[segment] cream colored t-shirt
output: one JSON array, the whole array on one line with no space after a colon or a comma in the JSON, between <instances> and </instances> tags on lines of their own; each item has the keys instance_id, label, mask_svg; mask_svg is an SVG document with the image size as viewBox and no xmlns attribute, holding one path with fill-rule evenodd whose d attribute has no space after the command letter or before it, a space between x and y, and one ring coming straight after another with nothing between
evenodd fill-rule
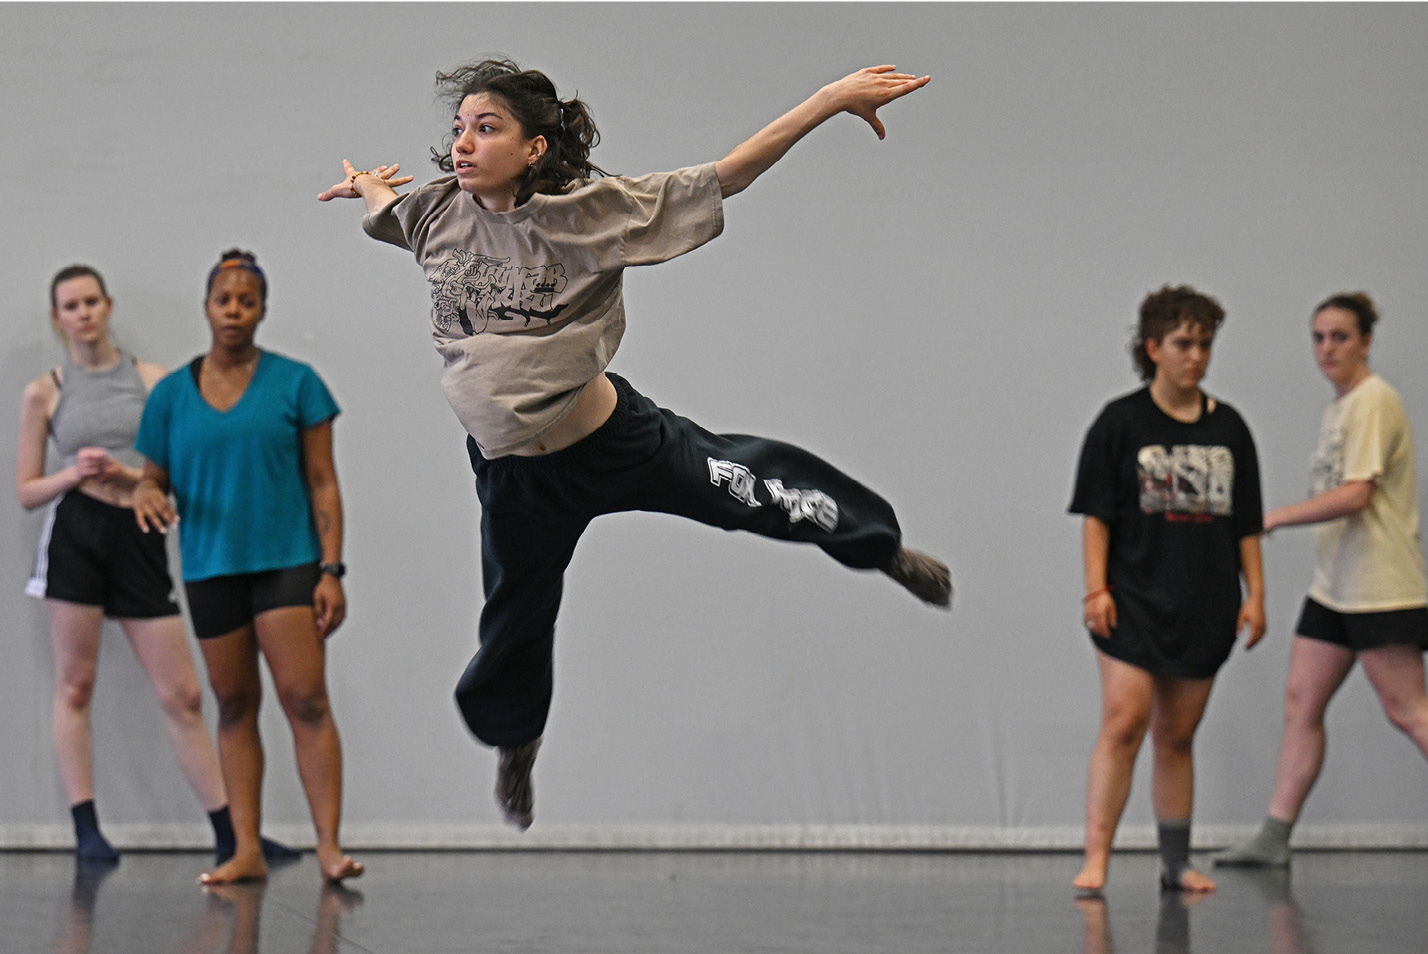
<instances>
[{"instance_id":1,"label":"cream colored t-shirt","mask_svg":"<svg viewBox=\"0 0 1428 954\"><path fill-rule=\"evenodd\" d=\"M487 458L499 457L538 438L570 412L585 384L606 368L620 343L625 324L621 277L624 267L658 263L693 250L718 235L723 229L722 195L713 163L633 178L613 177L577 181L562 195L537 194L509 213L487 212L450 177L435 179L362 219L367 234L413 252L432 288L431 330L437 350L443 359L442 388L456 415Z\"/></svg>"},{"instance_id":2,"label":"cream colored t-shirt","mask_svg":"<svg viewBox=\"0 0 1428 954\"><path fill-rule=\"evenodd\" d=\"M1338 612L1372 612L1414 608L1428 604L1428 575L1420 540L1415 460L1411 427L1398 394L1384 379L1372 374L1325 410L1310 473L1310 495L1314 496L1352 481L1373 481L1374 488L1368 504L1361 512L1318 525L1315 529L1317 560L1310 598Z\"/></svg>"}]
</instances>

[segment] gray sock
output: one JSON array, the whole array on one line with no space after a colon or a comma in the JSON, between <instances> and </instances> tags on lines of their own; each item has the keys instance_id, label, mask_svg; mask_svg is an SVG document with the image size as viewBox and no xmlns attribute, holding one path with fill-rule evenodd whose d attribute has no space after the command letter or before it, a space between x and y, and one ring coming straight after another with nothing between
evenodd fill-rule
<instances>
[{"instance_id":1,"label":"gray sock","mask_svg":"<svg viewBox=\"0 0 1428 954\"><path fill-rule=\"evenodd\" d=\"M1267 816L1259 831L1248 841L1230 848L1215 855L1213 860L1216 865L1251 867L1283 867L1289 865L1290 855L1289 839L1294 823Z\"/></svg>"}]
</instances>

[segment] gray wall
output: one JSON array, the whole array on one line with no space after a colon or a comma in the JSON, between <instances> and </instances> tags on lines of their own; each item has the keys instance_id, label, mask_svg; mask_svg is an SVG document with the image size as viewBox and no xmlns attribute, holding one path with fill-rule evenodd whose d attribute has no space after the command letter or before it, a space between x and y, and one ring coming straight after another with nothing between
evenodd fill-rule
<instances>
[{"instance_id":1,"label":"gray wall","mask_svg":"<svg viewBox=\"0 0 1428 954\"><path fill-rule=\"evenodd\" d=\"M1297 500L1327 386L1312 364L1306 325L1313 302L1344 287L1370 289L1385 314L1372 364L1401 390L1413 420L1428 428L1425 295L1428 10L1421 5L487 5L7 5L0 43L0 154L7 179L0 307L0 402L17 408L22 384L58 360L46 317L48 277L73 260L96 264L112 282L115 335L138 355L174 366L206 348L201 282L218 252L233 243L257 251L273 290L261 343L315 364L343 404L335 445L348 514L351 618L331 644L329 677L346 753L348 841L391 844L500 842L489 754L466 739L449 692L475 641L477 508L458 425L441 396L426 326L427 285L408 256L362 236L357 202L316 203L347 156L360 166L397 161L420 178L449 118L432 102L431 74L487 52L505 52L592 102L605 140L594 158L608 170L633 174L714 159L821 84L860 66L887 61L934 78L924 91L884 109L885 143L849 116L827 123L727 209L727 234L693 256L626 276L631 331L614 366L653 397L713 428L786 436L825 454L896 503L910 543L949 557L959 592L951 616L924 609L878 576L849 574L820 554L641 514L594 525L570 571L558 643L557 703L537 774L539 823L525 842L1075 844L1099 698L1092 652L1079 625L1079 524L1065 513L1079 439L1104 400L1136 386L1125 347L1140 297L1169 280L1217 294L1230 313L1206 387L1242 410L1259 440L1268 505ZM1269 795L1291 625L1311 569L1310 533L1287 530L1267 543L1270 637L1226 666L1199 739L1198 821L1202 838L1259 820ZM40 518L0 506L0 844L62 844L68 823L47 737L51 663L42 606L21 595ZM1304 817L1304 832L1324 842L1428 842L1425 762L1385 723L1362 676L1355 673L1331 711L1331 759ZM107 633L96 706L100 807L119 841L202 842L201 816L169 752L151 692L117 629ZM268 828L298 838L308 831L284 724L269 702ZM1128 840L1142 838L1151 819L1143 764L1126 818ZM13 429L3 430L0 457L13 457Z\"/></svg>"}]
</instances>

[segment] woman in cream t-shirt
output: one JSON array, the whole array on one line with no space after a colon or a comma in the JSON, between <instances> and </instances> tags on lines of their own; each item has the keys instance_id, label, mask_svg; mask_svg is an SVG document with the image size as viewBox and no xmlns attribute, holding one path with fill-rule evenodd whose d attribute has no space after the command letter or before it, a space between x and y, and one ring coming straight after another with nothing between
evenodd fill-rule
<instances>
[{"instance_id":1,"label":"woman in cream t-shirt","mask_svg":"<svg viewBox=\"0 0 1428 954\"><path fill-rule=\"evenodd\" d=\"M1405 733L1428 757L1428 694L1422 653L1428 646L1428 582L1418 530L1417 484L1411 428L1398 394L1366 364L1377 314L1367 294L1332 295L1315 310L1312 327L1315 357L1324 375L1336 389L1336 399L1325 412L1311 469L1310 498L1266 513L1264 529L1315 523L1316 567L1292 645L1285 695L1285 724L1268 816L1254 838L1215 857L1217 865L1284 866L1290 862L1289 834L1323 764L1326 744L1324 717L1328 704L1356 662L1360 662L1391 723Z\"/></svg>"}]
</instances>

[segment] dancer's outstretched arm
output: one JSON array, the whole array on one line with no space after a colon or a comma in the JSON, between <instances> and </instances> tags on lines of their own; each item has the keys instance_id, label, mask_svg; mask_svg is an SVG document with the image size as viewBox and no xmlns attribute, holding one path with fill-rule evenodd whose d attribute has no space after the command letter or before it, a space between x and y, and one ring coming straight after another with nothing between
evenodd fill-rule
<instances>
[{"instance_id":1,"label":"dancer's outstretched arm","mask_svg":"<svg viewBox=\"0 0 1428 954\"><path fill-rule=\"evenodd\" d=\"M343 159L345 178L317 196L320 201L329 201L335 198L364 198L367 212L375 212L389 204L397 195L393 187L412 182L412 176L395 177L400 168L400 164L376 166L369 170L357 170L348 160Z\"/></svg>"},{"instance_id":2,"label":"dancer's outstretched arm","mask_svg":"<svg viewBox=\"0 0 1428 954\"><path fill-rule=\"evenodd\" d=\"M822 88L802 103L742 143L716 164L722 195L728 197L745 189L760 175L786 154L793 145L824 121L845 111L866 120L880 140L886 137L885 127L875 113L877 109L926 85L931 77L895 72L895 66L885 65L862 69Z\"/></svg>"}]
</instances>

